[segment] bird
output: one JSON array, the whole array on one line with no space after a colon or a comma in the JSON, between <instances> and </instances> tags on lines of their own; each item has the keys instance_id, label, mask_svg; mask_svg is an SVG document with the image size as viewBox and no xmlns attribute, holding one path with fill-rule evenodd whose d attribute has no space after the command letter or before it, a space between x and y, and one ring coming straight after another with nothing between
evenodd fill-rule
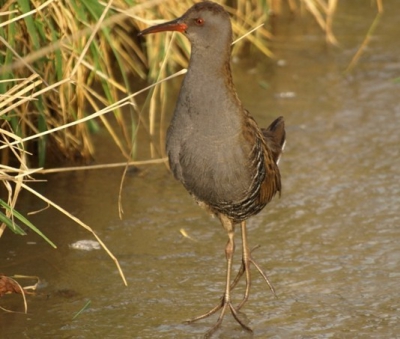
<instances>
[{"instance_id":1,"label":"bird","mask_svg":"<svg viewBox=\"0 0 400 339\"><path fill-rule=\"evenodd\" d=\"M217 305L207 312L186 322L190 323L205 318L220 311L217 322L206 332L205 337L210 337L220 326L228 310L245 331L253 332L251 328L240 319L238 312L248 299L251 285L250 265L254 265L271 289L275 293L266 275L253 258L248 244L246 221L265 207L277 193L281 194L281 177L278 164L286 142L286 136L284 118L280 116L272 122L268 128L262 130L244 107L238 96L232 79L231 59L232 28L229 14L222 6L211 1L203 1L195 4L177 19L150 27L139 32L138 36L167 31L174 31L184 34L191 44L191 50L188 70L183 80L171 122L167 132L166 147L170 168L175 178L180 181L197 203L219 219L228 236L228 241L225 247L226 263L225 289ZM237 225L240 225L242 240L242 260L238 274L233 279L232 270L233 254L235 250L234 233ZM241 302L236 306L232 303L231 292L244 274L246 279L245 290Z\"/></svg>"}]
</instances>

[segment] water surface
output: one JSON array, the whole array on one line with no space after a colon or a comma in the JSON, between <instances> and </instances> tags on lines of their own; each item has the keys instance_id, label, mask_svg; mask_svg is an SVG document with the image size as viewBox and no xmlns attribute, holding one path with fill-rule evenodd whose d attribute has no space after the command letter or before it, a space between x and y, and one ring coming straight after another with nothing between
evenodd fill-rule
<instances>
[{"instance_id":1,"label":"water surface","mask_svg":"<svg viewBox=\"0 0 400 339\"><path fill-rule=\"evenodd\" d=\"M255 338L400 338L400 212L400 121L399 84L393 80L400 75L397 0L384 2L386 10L369 46L352 73L344 74L345 69L362 41L375 15L375 10L362 1L341 1L334 28L340 47L327 47L316 23L299 19L277 21L275 28L276 39L270 46L278 59L271 61L257 54L238 60L233 67L239 96L261 126L267 126L278 114L286 117L288 146L281 162L283 186L282 199L276 199L260 214L249 221L249 240L251 245L262 245L253 255L268 274L279 296L275 299L255 270L251 296L241 315L253 329ZM224 288L224 248L227 238L222 226L198 207L163 165L144 167L139 173L129 173L124 184L123 195L124 219L119 221L117 209L118 193L122 169L48 175L46 183L36 183L33 187L71 212L95 229L119 260L130 285L125 288L110 258L101 250L86 252L72 249L69 244L92 237L52 208L33 216L32 220L59 246L55 251L34 235L16 237L6 233L1 240L1 271L6 274L38 275L43 282L37 295L28 297L29 315L2 313L0 317L0 337L5 338L199 338L217 319L211 318L188 326L181 321L206 311L216 303ZM228 314L216 338L250 338ZM118 154L105 138L99 138L99 160L120 161ZM21 199L21 208L25 212L45 207L33 197L26 195ZM7 296L1 298L1 306L22 311L21 297ZM73 321L72 317L90 300L90 307ZM241 284L234 292L239 301L243 288ZM181 228L195 240L182 237ZM241 256L237 252L235 269Z\"/></svg>"}]
</instances>

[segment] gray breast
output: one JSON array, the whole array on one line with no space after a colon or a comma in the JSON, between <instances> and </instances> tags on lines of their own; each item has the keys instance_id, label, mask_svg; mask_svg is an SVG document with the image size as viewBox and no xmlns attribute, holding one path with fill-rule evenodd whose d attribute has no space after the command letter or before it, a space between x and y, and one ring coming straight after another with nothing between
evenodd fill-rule
<instances>
[{"instance_id":1,"label":"gray breast","mask_svg":"<svg viewBox=\"0 0 400 339\"><path fill-rule=\"evenodd\" d=\"M249 146L244 143L239 143L236 136L213 142L208 138L206 142L201 136L192 135L192 138L182 143L180 158L180 164L182 171L183 183L187 190L191 193L198 199L210 205L217 205L241 201L247 196L252 180L251 174L246 167L247 159L250 152Z\"/></svg>"}]
</instances>

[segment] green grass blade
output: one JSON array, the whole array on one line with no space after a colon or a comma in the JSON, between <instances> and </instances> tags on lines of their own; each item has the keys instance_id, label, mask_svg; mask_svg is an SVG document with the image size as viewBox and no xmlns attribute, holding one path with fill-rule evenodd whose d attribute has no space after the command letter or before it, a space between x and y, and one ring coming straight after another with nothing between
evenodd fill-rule
<instances>
[{"instance_id":1,"label":"green grass blade","mask_svg":"<svg viewBox=\"0 0 400 339\"><path fill-rule=\"evenodd\" d=\"M6 224L6 226L12 230L15 234L20 235L26 235L26 232L17 224L12 220L7 217L4 213L0 212L0 222Z\"/></svg>"},{"instance_id":2,"label":"green grass blade","mask_svg":"<svg viewBox=\"0 0 400 339\"><path fill-rule=\"evenodd\" d=\"M82 310L80 310L73 316L72 320L73 320L79 316L82 312L88 308L91 302L91 300L90 300L80 309Z\"/></svg>"},{"instance_id":3,"label":"green grass blade","mask_svg":"<svg viewBox=\"0 0 400 339\"><path fill-rule=\"evenodd\" d=\"M36 50L40 49L40 42L39 35L32 16L30 15L24 18L25 23L27 27L27 32L29 32L29 35ZM22 13L26 13L30 11L31 11L30 1L26 0L18 0L18 4L20 8Z\"/></svg>"},{"instance_id":4,"label":"green grass blade","mask_svg":"<svg viewBox=\"0 0 400 339\"><path fill-rule=\"evenodd\" d=\"M49 239L35 226L27 219L21 214L6 203L2 200L0 198L0 206L12 212L13 216L24 224L29 228L40 236L54 248L58 247ZM13 223L10 219L6 217L11 223L11 226L14 227L15 223ZM8 222L1 220L6 223L6 225L10 227ZM20 230L25 233L22 229ZM13 231L16 233L14 230Z\"/></svg>"}]
</instances>

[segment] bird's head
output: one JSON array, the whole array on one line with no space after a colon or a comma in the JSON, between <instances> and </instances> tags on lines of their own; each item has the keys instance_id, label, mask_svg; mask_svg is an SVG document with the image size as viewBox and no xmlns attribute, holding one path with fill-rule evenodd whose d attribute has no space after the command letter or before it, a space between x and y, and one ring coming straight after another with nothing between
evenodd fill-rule
<instances>
[{"instance_id":1,"label":"bird's head","mask_svg":"<svg viewBox=\"0 0 400 339\"><path fill-rule=\"evenodd\" d=\"M196 4L190 8L187 12L177 19L154 26L148 28L140 32L139 35L143 35L166 31L177 31L186 35L194 48L201 49L207 49L215 47L219 48L231 45L232 33L230 19L229 15L222 6L210 1L204 1Z\"/></svg>"}]
</instances>

